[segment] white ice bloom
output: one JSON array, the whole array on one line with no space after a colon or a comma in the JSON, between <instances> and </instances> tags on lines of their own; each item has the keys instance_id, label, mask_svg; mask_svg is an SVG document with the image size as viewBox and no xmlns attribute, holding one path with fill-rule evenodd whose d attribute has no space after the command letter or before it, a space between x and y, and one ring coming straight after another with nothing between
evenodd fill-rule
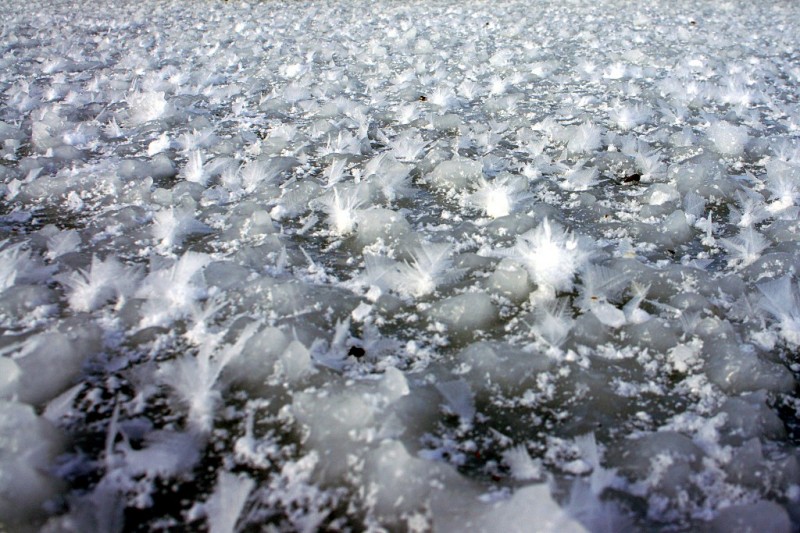
<instances>
[{"instance_id":1,"label":"white ice bloom","mask_svg":"<svg viewBox=\"0 0 800 533\"><path fill-rule=\"evenodd\" d=\"M124 134L123 130L117 122L116 117L112 117L110 121L105 124L103 128L103 132L108 138L113 139L121 138Z\"/></svg>"},{"instance_id":2,"label":"white ice bloom","mask_svg":"<svg viewBox=\"0 0 800 533\"><path fill-rule=\"evenodd\" d=\"M525 142L521 149L533 159L540 157L543 153L549 142L543 137L539 137L537 138L530 139Z\"/></svg>"},{"instance_id":3,"label":"white ice bloom","mask_svg":"<svg viewBox=\"0 0 800 533\"><path fill-rule=\"evenodd\" d=\"M325 172L326 183L326 187L329 188L340 182L344 179L344 171L348 163L347 158L342 157L333 159L331 161Z\"/></svg>"},{"instance_id":4,"label":"white ice bloom","mask_svg":"<svg viewBox=\"0 0 800 533\"><path fill-rule=\"evenodd\" d=\"M563 127L551 116L547 116L531 126L534 131L543 133L548 140L553 140L560 137L563 131Z\"/></svg>"},{"instance_id":5,"label":"white ice bloom","mask_svg":"<svg viewBox=\"0 0 800 533\"><path fill-rule=\"evenodd\" d=\"M333 194L329 194L319 200L327 216L327 221L330 231L338 236L344 236L354 231L357 224L357 211L364 203L361 197L361 191L360 187L352 187L348 188L338 187L334 187Z\"/></svg>"},{"instance_id":6,"label":"white ice bloom","mask_svg":"<svg viewBox=\"0 0 800 533\"><path fill-rule=\"evenodd\" d=\"M420 106L416 103L412 102L398 106L396 110L398 124L405 125L412 123L420 117Z\"/></svg>"},{"instance_id":7,"label":"white ice bloom","mask_svg":"<svg viewBox=\"0 0 800 533\"><path fill-rule=\"evenodd\" d=\"M590 189L598 183L599 172L597 168L591 167L584 167L586 160L578 161L573 167L567 169L563 174L563 181L559 182L559 186L563 189L569 191L585 191Z\"/></svg>"},{"instance_id":8,"label":"white ice bloom","mask_svg":"<svg viewBox=\"0 0 800 533\"><path fill-rule=\"evenodd\" d=\"M594 61L584 58L579 60L578 59L576 66L578 71L584 74L588 75L592 75L596 73L597 69L597 65Z\"/></svg>"},{"instance_id":9,"label":"white ice bloom","mask_svg":"<svg viewBox=\"0 0 800 533\"><path fill-rule=\"evenodd\" d=\"M609 113L609 117L614 124L621 130L626 131L634 128L646 122L650 119L651 115L650 111L645 107L641 105L621 105L612 109Z\"/></svg>"},{"instance_id":10,"label":"white ice bloom","mask_svg":"<svg viewBox=\"0 0 800 533\"><path fill-rule=\"evenodd\" d=\"M730 222L742 228L750 227L760 223L767 219L770 215L766 207L763 196L757 193L742 191L737 191L735 195L738 207L731 207L729 211L730 213Z\"/></svg>"},{"instance_id":11,"label":"white ice bloom","mask_svg":"<svg viewBox=\"0 0 800 533\"><path fill-rule=\"evenodd\" d=\"M406 131L393 140L388 141L389 146L391 147L392 153L399 161L415 161L424 155L424 151L428 147L430 143L422 139L419 133Z\"/></svg>"},{"instance_id":12,"label":"white ice bloom","mask_svg":"<svg viewBox=\"0 0 800 533\"><path fill-rule=\"evenodd\" d=\"M761 100L757 93L747 87L747 81L732 77L725 80L725 83L720 85L718 97L720 101L724 103L747 108L756 100Z\"/></svg>"},{"instance_id":13,"label":"white ice bloom","mask_svg":"<svg viewBox=\"0 0 800 533\"><path fill-rule=\"evenodd\" d=\"M540 460L534 460L530 455L527 449L524 445L518 445L503 452L502 456L503 462L509 469L509 473L513 479L520 481L528 481L542 478L543 467Z\"/></svg>"},{"instance_id":14,"label":"white ice bloom","mask_svg":"<svg viewBox=\"0 0 800 533\"><path fill-rule=\"evenodd\" d=\"M49 237L47 241L47 246L48 250L45 255L48 259L53 260L65 254L76 251L79 247L81 243L81 239L79 233L75 230L67 230L61 231Z\"/></svg>"},{"instance_id":15,"label":"white ice bloom","mask_svg":"<svg viewBox=\"0 0 800 533\"><path fill-rule=\"evenodd\" d=\"M451 87L445 86L438 86L431 91L427 101L439 107L441 112L445 112L459 105L459 101L454 91Z\"/></svg>"},{"instance_id":16,"label":"white ice bloom","mask_svg":"<svg viewBox=\"0 0 800 533\"><path fill-rule=\"evenodd\" d=\"M423 296L434 291L439 284L452 282L461 277L463 270L454 267L451 256L453 250L452 245L445 243L423 243L411 253L411 262L405 261L398 265L398 271L395 277L395 286L399 292L415 297Z\"/></svg>"},{"instance_id":17,"label":"white ice bloom","mask_svg":"<svg viewBox=\"0 0 800 533\"><path fill-rule=\"evenodd\" d=\"M296 125L287 123L282 123L271 129L268 138L271 139L279 139L287 143L292 141L298 136L298 129Z\"/></svg>"},{"instance_id":18,"label":"white ice bloom","mask_svg":"<svg viewBox=\"0 0 800 533\"><path fill-rule=\"evenodd\" d=\"M636 166L643 178L651 179L666 175L667 167L661 158L661 154L659 150L655 150L649 151L645 149L640 149L634 154Z\"/></svg>"},{"instance_id":19,"label":"white ice bloom","mask_svg":"<svg viewBox=\"0 0 800 533\"><path fill-rule=\"evenodd\" d=\"M467 424L471 423L475 416L476 412L474 394L468 383L462 380L457 380L453 381L441 381L435 384L436 389L445 400L448 408L455 414L459 416L462 424Z\"/></svg>"},{"instance_id":20,"label":"white ice bloom","mask_svg":"<svg viewBox=\"0 0 800 533\"><path fill-rule=\"evenodd\" d=\"M603 70L603 78L613 80L618 80L622 79L626 76L627 72L627 66L619 62L617 62L610 65Z\"/></svg>"},{"instance_id":21,"label":"white ice bloom","mask_svg":"<svg viewBox=\"0 0 800 533\"><path fill-rule=\"evenodd\" d=\"M217 386L222 371L231 361L241 353L248 340L253 336L259 326L257 321L248 325L239 336L235 343L218 346L222 335L209 335L200 347L199 352L195 355L187 353L160 365L157 372L157 378L172 389L180 402L188 408L188 424L190 429L196 432L206 434L212 429L215 410L221 398L221 392Z\"/></svg>"},{"instance_id":22,"label":"white ice bloom","mask_svg":"<svg viewBox=\"0 0 800 533\"><path fill-rule=\"evenodd\" d=\"M170 106L166 99L165 92L135 92L128 95L127 100L129 108L129 119L134 124L141 124L162 118L170 113Z\"/></svg>"},{"instance_id":23,"label":"white ice bloom","mask_svg":"<svg viewBox=\"0 0 800 533\"><path fill-rule=\"evenodd\" d=\"M380 174L385 169L389 167L395 160L390 154L389 152L382 152L369 160L363 168L362 177L366 178Z\"/></svg>"},{"instance_id":24,"label":"white ice bloom","mask_svg":"<svg viewBox=\"0 0 800 533\"><path fill-rule=\"evenodd\" d=\"M472 80L466 79L458 86L458 94L463 98L469 101L473 100L477 98L481 95L483 91L481 85Z\"/></svg>"},{"instance_id":25,"label":"white ice bloom","mask_svg":"<svg viewBox=\"0 0 800 533\"><path fill-rule=\"evenodd\" d=\"M221 398L220 392L214 388L222 369L218 361L202 353L198 356L184 355L160 366L157 376L160 381L169 386L188 409L188 425L191 430L206 434L212 428L214 411Z\"/></svg>"},{"instance_id":26,"label":"white ice bloom","mask_svg":"<svg viewBox=\"0 0 800 533\"><path fill-rule=\"evenodd\" d=\"M598 496L607 488L613 486L617 479L616 469L607 469L601 466L602 455L594 433L589 433L575 438L575 443L581 454L582 459L591 467L592 471L590 477L590 486L592 493Z\"/></svg>"},{"instance_id":27,"label":"white ice bloom","mask_svg":"<svg viewBox=\"0 0 800 533\"><path fill-rule=\"evenodd\" d=\"M650 319L650 315L644 310L639 307L644 302L650 287L649 285L643 285L634 281L631 284L631 298L623 307L623 311L625 315L626 322L633 324L637 324L645 322Z\"/></svg>"},{"instance_id":28,"label":"white ice bloom","mask_svg":"<svg viewBox=\"0 0 800 533\"><path fill-rule=\"evenodd\" d=\"M741 155L749 139L746 127L736 125L723 121L719 121L711 125L708 130L708 135L714 146L720 155L731 156L737 156Z\"/></svg>"},{"instance_id":29,"label":"white ice bloom","mask_svg":"<svg viewBox=\"0 0 800 533\"><path fill-rule=\"evenodd\" d=\"M796 287L791 281L791 277L787 275L778 279L761 283L756 286L762 295L758 305L777 320L781 335L785 341L794 346L800 345L800 301Z\"/></svg>"},{"instance_id":30,"label":"white ice bloom","mask_svg":"<svg viewBox=\"0 0 800 533\"><path fill-rule=\"evenodd\" d=\"M432 293L441 283L449 283L458 279L463 275L463 269L454 268L451 257L452 251L452 246L446 243L424 243L411 252L411 261L398 262L386 257L369 254L365 255L366 270L363 280L366 285L373 285L385 290L394 290L401 294L413 297L419 297Z\"/></svg>"},{"instance_id":31,"label":"white ice bloom","mask_svg":"<svg viewBox=\"0 0 800 533\"><path fill-rule=\"evenodd\" d=\"M364 256L365 266L365 270L359 278L360 282L367 287L374 287L378 289L378 294L382 291L394 289L393 281L397 274L397 262L391 258L381 255L366 253Z\"/></svg>"},{"instance_id":32,"label":"white ice bloom","mask_svg":"<svg viewBox=\"0 0 800 533\"><path fill-rule=\"evenodd\" d=\"M741 268L748 266L758 259L769 244L765 237L762 235L751 226L747 226L741 230L739 234L733 237L720 239L719 242L729 255L729 265Z\"/></svg>"},{"instance_id":33,"label":"white ice bloom","mask_svg":"<svg viewBox=\"0 0 800 533\"><path fill-rule=\"evenodd\" d=\"M55 278L68 289L68 302L75 311L89 312L97 309L112 300L131 295L136 288L140 276L138 269L126 267L113 257L108 257L104 262L93 255L91 266L88 270L79 269L70 274L60 274Z\"/></svg>"},{"instance_id":34,"label":"white ice bloom","mask_svg":"<svg viewBox=\"0 0 800 533\"><path fill-rule=\"evenodd\" d=\"M567 339L571 331L574 324L574 320L567 300L562 298L543 303L535 308L534 313L535 320L533 324L530 324L530 331L537 340L543 341L548 345L554 348L558 348L562 346Z\"/></svg>"},{"instance_id":35,"label":"white ice bloom","mask_svg":"<svg viewBox=\"0 0 800 533\"><path fill-rule=\"evenodd\" d=\"M361 142L356 136L346 131L342 130L334 137L330 134L325 145L320 146L318 150L320 157L333 154L348 154L361 155Z\"/></svg>"},{"instance_id":36,"label":"white ice bloom","mask_svg":"<svg viewBox=\"0 0 800 533\"><path fill-rule=\"evenodd\" d=\"M186 236L193 234L206 234L211 232L211 228L195 219L192 211L188 209L180 209L172 207L158 211L154 214L153 219L152 234L162 249L168 250L175 246L180 246Z\"/></svg>"},{"instance_id":37,"label":"white ice bloom","mask_svg":"<svg viewBox=\"0 0 800 533\"><path fill-rule=\"evenodd\" d=\"M202 153L198 150L194 150L189 153L187 162L182 172L182 176L185 180L205 186L210 178L210 174L204 167L204 159Z\"/></svg>"},{"instance_id":38,"label":"white ice bloom","mask_svg":"<svg viewBox=\"0 0 800 533\"><path fill-rule=\"evenodd\" d=\"M254 192L261 186L273 183L285 168L281 165L271 164L269 160L257 159L241 164L237 170L237 175L241 186L244 191L248 193Z\"/></svg>"},{"instance_id":39,"label":"white ice bloom","mask_svg":"<svg viewBox=\"0 0 800 533\"><path fill-rule=\"evenodd\" d=\"M611 327L619 327L627 323L624 311L608 301L616 298L628 280L624 274L613 271L603 266L589 265L583 271L581 277L581 288L577 303L583 312L592 312L600 322Z\"/></svg>"},{"instance_id":40,"label":"white ice bloom","mask_svg":"<svg viewBox=\"0 0 800 533\"><path fill-rule=\"evenodd\" d=\"M519 204L532 196L527 190L528 181L520 176L504 175L490 181L484 178L480 178L476 185L478 189L467 197L467 203L479 209L489 218L496 218L508 215L515 211Z\"/></svg>"},{"instance_id":41,"label":"white ice bloom","mask_svg":"<svg viewBox=\"0 0 800 533\"><path fill-rule=\"evenodd\" d=\"M200 276L201 271L211 260L210 256L195 252L186 252L170 266L152 271L146 276L141 286L136 292L136 296L147 300L142 310L143 314L140 328L159 325L167 325L177 318L183 317L189 312L196 301L207 296L204 283Z\"/></svg>"},{"instance_id":42,"label":"white ice bloom","mask_svg":"<svg viewBox=\"0 0 800 533\"><path fill-rule=\"evenodd\" d=\"M208 341L208 339L213 337L213 333L211 329L212 323L212 319L225 305L224 300L211 298L205 301L192 303L187 314L187 325L184 337L193 344L199 346Z\"/></svg>"},{"instance_id":43,"label":"white ice bloom","mask_svg":"<svg viewBox=\"0 0 800 533\"><path fill-rule=\"evenodd\" d=\"M195 129L190 132L183 133L180 137L178 143L184 153L190 153L202 149L206 149L216 144L217 140L213 128L203 128L199 130Z\"/></svg>"},{"instance_id":44,"label":"white ice bloom","mask_svg":"<svg viewBox=\"0 0 800 533\"><path fill-rule=\"evenodd\" d=\"M586 122L578 126L571 128L568 133L569 139L567 143L567 150L572 153L589 153L597 150L601 147L602 141L602 129L598 126L590 122Z\"/></svg>"},{"instance_id":45,"label":"white ice bloom","mask_svg":"<svg viewBox=\"0 0 800 533\"><path fill-rule=\"evenodd\" d=\"M49 267L41 266L39 262L33 258L30 250L24 249L23 242L3 248L8 241L0 241L0 277L0 291L7 289L17 283L33 283L42 282L48 279L56 267Z\"/></svg>"},{"instance_id":46,"label":"white ice bloom","mask_svg":"<svg viewBox=\"0 0 800 533\"><path fill-rule=\"evenodd\" d=\"M171 147L171 141L169 137L165 131L159 137L152 141L148 144L147 155L151 157L165 151Z\"/></svg>"},{"instance_id":47,"label":"white ice bloom","mask_svg":"<svg viewBox=\"0 0 800 533\"><path fill-rule=\"evenodd\" d=\"M490 78L488 86L490 95L498 95L502 94L506 92L508 88L508 82L498 75L495 75Z\"/></svg>"},{"instance_id":48,"label":"white ice bloom","mask_svg":"<svg viewBox=\"0 0 800 533\"><path fill-rule=\"evenodd\" d=\"M515 259L527 269L533 281L546 290L567 291L573 289L575 275L588 263L590 251L574 234L557 223L552 223L546 217L539 226L518 236L514 247L501 251L500 254Z\"/></svg>"},{"instance_id":49,"label":"white ice bloom","mask_svg":"<svg viewBox=\"0 0 800 533\"><path fill-rule=\"evenodd\" d=\"M770 193L770 201L766 207L769 213L776 216L792 218L796 213L796 207L800 199L800 168L778 161L774 161L767 165L767 187Z\"/></svg>"},{"instance_id":50,"label":"white ice bloom","mask_svg":"<svg viewBox=\"0 0 800 533\"><path fill-rule=\"evenodd\" d=\"M246 475L221 472L214 490L205 505L206 515L209 533L233 533L238 519L244 507L250 492L255 488L256 482Z\"/></svg>"},{"instance_id":51,"label":"white ice bloom","mask_svg":"<svg viewBox=\"0 0 800 533\"><path fill-rule=\"evenodd\" d=\"M398 162L394 162L384 166L379 173L372 175L368 182L373 188L378 190L382 199L390 204L400 199L413 195L414 191L411 181L410 175L411 169L407 166Z\"/></svg>"},{"instance_id":52,"label":"white ice bloom","mask_svg":"<svg viewBox=\"0 0 800 533\"><path fill-rule=\"evenodd\" d=\"M707 203L704 198L694 193L690 192L683 196L683 210L692 224L703 217Z\"/></svg>"}]
</instances>

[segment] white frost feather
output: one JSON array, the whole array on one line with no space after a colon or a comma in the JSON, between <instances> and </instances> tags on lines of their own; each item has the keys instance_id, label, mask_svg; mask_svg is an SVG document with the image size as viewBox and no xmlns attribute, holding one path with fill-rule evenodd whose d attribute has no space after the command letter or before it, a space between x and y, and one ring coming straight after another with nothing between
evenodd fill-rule
<instances>
[{"instance_id":1,"label":"white frost feather","mask_svg":"<svg viewBox=\"0 0 800 533\"><path fill-rule=\"evenodd\" d=\"M238 475L227 472L221 472L214 490L205 505L209 533L233 533L237 522L249 495L255 486L255 481L245 475Z\"/></svg>"}]
</instances>

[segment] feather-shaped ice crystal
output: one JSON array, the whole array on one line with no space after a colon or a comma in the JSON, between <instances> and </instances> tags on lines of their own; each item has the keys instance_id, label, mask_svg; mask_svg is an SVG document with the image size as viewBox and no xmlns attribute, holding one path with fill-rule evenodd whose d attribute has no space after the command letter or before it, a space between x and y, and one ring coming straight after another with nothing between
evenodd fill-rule
<instances>
[{"instance_id":1,"label":"feather-shaped ice crystal","mask_svg":"<svg viewBox=\"0 0 800 533\"><path fill-rule=\"evenodd\" d=\"M211 230L208 226L195 219L193 213L189 210L176 209L171 207L157 212L154 216L152 229L153 235L161 248L168 250L174 246L179 246L185 237L191 234L202 233L209 233Z\"/></svg>"},{"instance_id":2,"label":"feather-shaped ice crystal","mask_svg":"<svg viewBox=\"0 0 800 533\"><path fill-rule=\"evenodd\" d=\"M94 256L89 270L80 269L70 274L61 274L55 278L68 288L68 301L73 310L89 312L97 309L113 299L132 294L135 289L139 278L138 271L126 267L110 256L103 262Z\"/></svg>"},{"instance_id":3,"label":"feather-shaped ice crystal","mask_svg":"<svg viewBox=\"0 0 800 533\"><path fill-rule=\"evenodd\" d=\"M356 214L356 210L360 208L363 202L360 197L360 191L358 187L348 189L344 189L340 187L335 187L333 191L333 195L328 195L320 200L327 215L328 226L333 233L339 236L343 236L350 233L355 229L357 220ZM340 188L343 192L340 195Z\"/></svg>"},{"instance_id":4,"label":"feather-shaped ice crystal","mask_svg":"<svg viewBox=\"0 0 800 533\"><path fill-rule=\"evenodd\" d=\"M209 255L193 252L187 252L167 268L153 270L144 280L135 296L148 299L142 309L143 313L141 327L145 327L168 324L178 317L182 317L189 313L194 303L205 296L206 292L203 280L199 276L200 271L212 260Z\"/></svg>"},{"instance_id":5,"label":"feather-shaped ice crystal","mask_svg":"<svg viewBox=\"0 0 800 533\"><path fill-rule=\"evenodd\" d=\"M758 259L769 244L766 238L757 231L751 225L742 229L738 235L730 238L720 239L720 243L726 250L729 254L728 263L739 268L748 266Z\"/></svg>"},{"instance_id":6,"label":"feather-shaped ice crystal","mask_svg":"<svg viewBox=\"0 0 800 533\"><path fill-rule=\"evenodd\" d=\"M255 482L246 475L238 475L221 471L214 491L205 504L209 533L233 533L236 523L250 493L255 486Z\"/></svg>"},{"instance_id":7,"label":"feather-shaped ice crystal","mask_svg":"<svg viewBox=\"0 0 800 533\"><path fill-rule=\"evenodd\" d=\"M0 291L7 289L17 283L33 283L45 281L52 273L55 267L51 266L43 266L32 256L31 251L23 248L23 243L18 243L0 250ZM0 248L4 247L7 241L0 241Z\"/></svg>"},{"instance_id":8,"label":"feather-shaped ice crystal","mask_svg":"<svg viewBox=\"0 0 800 533\"><path fill-rule=\"evenodd\" d=\"M777 279L758 284L757 287L762 294L759 306L776 319L780 329L781 336L789 343L793 345L800 345L800 302L796 288L791 282L789 275Z\"/></svg>"},{"instance_id":9,"label":"feather-shaped ice crystal","mask_svg":"<svg viewBox=\"0 0 800 533\"><path fill-rule=\"evenodd\" d=\"M419 297L433 292L439 284L451 282L457 280L463 273L463 269L453 268L453 263L451 258L452 246L446 243L424 243L415 249L411 255L411 261L398 262L383 256L365 255L366 271L364 278L365 284L377 286L382 289L394 290L402 294L413 297Z\"/></svg>"},{"instance_id":10,"label":"feather-shaped ice crystal","mask_svg":"<svg viewBox=\"0 0 800 533\"><path fill-rule=\"evenodd\" d=\"M527 180L518 176L505 175L489 181L481 177L477 184L477 190L467 198L468 202L482 211L489 217L494 218L503 217L515 211L520 202L532 196L526 192L527 186Z\"/></svg>"},{"instance_id":11,"label":"feather-shaped ice crystal","mask_svg":"<svg viewBox=\"0 0 800 533\"><path fill-rule=\"evenodd\" d=\"M169 113L170 107L166 99L164 92L137 92L130 94L127 98L130 114L130 121L135 124L141 124L161 118Z\"/></svg>"},{"instance_id":12,"label":"feather-shaped ice crystal","mask_svg":"<svg viewBox=\"0 0 800 533\"><path fill-rule=\"evenodd\" d=\"M542 474L542 465L540 460L535 460L532 458L524 445L518 445L503 452L502 456L503 462L509 469L511 477L519 481L527 481L541 478Z\"/></svg>"},{"instance_id":13,"label":"feather-shaped ice crystal","mask_svg":"<svg viewBox=\"0 0 800 533\"><path fill-rule=\"evenodd\" d=\"M452 246L446 243L424 243L412 252L412 261L400 263L395 278L395 286L399 292L417 297L433 292L439 284L453 281L462 275L462 269L454 269L451 257L452 251Z\"/></svg>"},{"instance_id":14,"label":"feather-shaped ice crystal","mask_svg":"<svg viewBox=\"0 0 800 533\"><path fill-rule=\"evenodd\" d=\"M515 259L527 269L533 281L546 290L557 291L567 291L573 288L575 275L587 264L590 253L574 234L557 223L550 222L546 217L539 226L517 237L516 245L511 248L501 251L501 254Z\"/></svg>"},{"instance_id":15,"label":"feather-shaped ice crystal","mask_svg":"<svg viewBox=\"0 0 800 533\"><path fill-rule=\"evenodd\" d=\"M548 345L555 348L560 347L566 340L574 324L574 321L571 315L571 311L568 307L565 298L548 302L536 308L535 315L535 321L531 326L531 333L538 339L543 341Z\"/></svg>"},{"instance_id":16,"label":"feather-shaped ice crystal","mask_svg":"<svg viewBox=\"0 0 800 533\"><path fill-rule=\"evenodd\" d=\"M251 323L242 333L235 343L223 346L217 350L219 336L208 336L197 355L185 354L160 366L156 376L164 383L171 387L180 402L188 407L188 424L191 429L200 433L208 433L212 428L215 409L222 395L217 386L221 372L232 359L241 353L245 345L255 332L259 323Z\"/></svg>"}]
</instances>

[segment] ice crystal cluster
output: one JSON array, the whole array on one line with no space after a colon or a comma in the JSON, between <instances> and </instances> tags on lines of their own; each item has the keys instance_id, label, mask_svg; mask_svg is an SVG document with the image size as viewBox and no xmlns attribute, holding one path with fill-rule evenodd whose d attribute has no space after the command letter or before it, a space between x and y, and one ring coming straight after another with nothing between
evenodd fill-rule
<instances>
[{"instance_id":1,"label":"ice crystal cluster","mask_svg":"<svg viewBox=\"0 0 800 533\"><path fill-rule=\"evenodd\" d=\"M199 531L796 531L800 526L800 351L800 5L792 2L457 1L166 1L6 0L0 33L0 531Z\"/></svg>"}]
</instances>

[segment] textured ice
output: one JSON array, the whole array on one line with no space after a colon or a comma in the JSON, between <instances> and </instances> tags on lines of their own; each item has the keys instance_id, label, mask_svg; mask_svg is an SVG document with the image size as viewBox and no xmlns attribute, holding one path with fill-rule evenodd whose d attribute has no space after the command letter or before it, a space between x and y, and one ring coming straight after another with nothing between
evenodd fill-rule
<instances>
[{"instance_id":1,"label":"textured ice","mask_svg":"<svg viewBox=\"0 0 800 533\"><path fill-rule=\"evenodd\" d=\"M800 465L797 385L800 336L800 127L797 5L779 1L640 4L615 0L556 2L274 2L136 2L5 2L0 56L0 530L45 532L178 530L507 531L797 530L800 525Z\"/></svg>"}]
</instances>

